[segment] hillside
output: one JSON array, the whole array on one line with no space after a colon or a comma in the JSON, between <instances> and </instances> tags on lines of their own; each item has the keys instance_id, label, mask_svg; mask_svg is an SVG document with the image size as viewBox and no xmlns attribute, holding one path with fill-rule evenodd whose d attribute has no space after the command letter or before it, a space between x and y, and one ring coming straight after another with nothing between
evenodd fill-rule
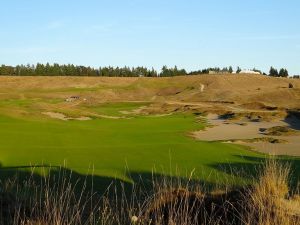
<instances>
[{"instance_id":1,"label":"hillside","mask_svg":"<svg viewBox=\"0 0 300 225\"><path fill-rule=\"evenodd\" d=\"M38 175L48 171L55 177L65 177L72 173L71 188L74 182L90 190L94 190L102 195L112 183L114 179L125 181L125 186L130 189L129 184L141 181L145 184L145 191L149 193L154 177L168 179L174 176L190 183L190 179L198 183L197 189L203 186L209 188L229 186L240 186L251 183L258 165L265 160L266 155L261 153L284 155L277 158L289 162L294 180L291 186L295 187L300 173L299 158L290 156L299 156L299 140L300 121L297 117L300 107L300 80L276 78L248 75L201 75L169 78L123 78L95 77L0 77L0 178L5 188L18 173L20 182L29 180L33 175L34 183L43 179ZM208 193L208 202L215 203L227 196L227 193L218 195ZM5 192L2 202L8 205L19 205L5 196L11 196L10 191L1 187ZM287 201L286 192L278 199L290 207L297 207L298 201ZM290 220L293 225L294 217L289 218L283 210L281 220ZM194 195L187 186L183 196ZM75 180L92 182L83 185ZM175 195L173 200L180 199L181 195ZM26 195L25 200L36 202ZM176 186L171 186L168 196ZM228 191L229 201L231 194L237 193ZM298 211L294 210L292 215L297 215ZM238 199L234 194L233 203ZM68 194L63 187L61 191ZM54 198L49 202L57 202ZM160 192L154 191L153 196ZM5 214L4 218L11 218ZM58 194L60 199L63 194ZM291 82L293 88L289 88ZM254 147L253 151L248 147Z\"/></svg>"},{"instance_id":2,"label":"hillside","mask_svg":"<svg viewBox=\"0 0 300 225\"><path fill-rule=\"evenodd\" d=\"M0 85L1 93L0 98L4 99L8 97L17 98L29 98L33 97L42 98L67 98L71 95L80 95L93 103L111 101L143 101L158 102L175 101L211 103L231 103L234 105L239 105L247 103L247 107L257 109L258 105L248 103L255 103L259 102L267 105L285 108L300 108L300 80L284 78L278 78L256 75L200 75L198 76L187 76L167 78L121 78L99 77L0 77ZM289 83L293 84L294 88L289 89ZM200 91L203 84L204 86L203 92Z\"/></svg>"}]
</instances>

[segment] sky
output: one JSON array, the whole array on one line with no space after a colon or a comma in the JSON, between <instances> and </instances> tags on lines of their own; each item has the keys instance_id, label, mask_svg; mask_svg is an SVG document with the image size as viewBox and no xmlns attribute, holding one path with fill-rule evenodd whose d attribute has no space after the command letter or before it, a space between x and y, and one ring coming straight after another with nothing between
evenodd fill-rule
<instances>
[{"instance_id":1,"label":"sky","mask_svg":"<svg viewBox=\"0 0 300 225\"><path fill-rule=\"evenodd\" d=\"M104 66L144 66L160 69L163 65L172 66L176 65L189 71L210 67L240 66L244 69L251 69L255 67L267 72L272 65L277 68L286 67L291 74L300 74L300 0L167 0L1 0L0 9L0 64L14 65L18 64L55 62L63 64L70 63L95 67Z\"/></svg>"}]
</instances>

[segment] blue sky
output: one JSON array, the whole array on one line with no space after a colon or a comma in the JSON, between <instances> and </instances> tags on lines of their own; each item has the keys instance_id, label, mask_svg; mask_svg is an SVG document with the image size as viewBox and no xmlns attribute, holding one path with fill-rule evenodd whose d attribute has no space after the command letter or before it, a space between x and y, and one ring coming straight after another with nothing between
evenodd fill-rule
<instances>
[{"instance_id":1,"label":"blue sky","mask_svg":"<svg viewBox=\"0 0 300 225\"><path fill-rule=\"evenodd\" d=\"M102 66L136 66L141 65L149 67L161 68L163 65L185 67L188 71L212 66L240 66L246 70L255 67L268 71L270 66L281 67L287 67L291 74L300 74L300 0L254 0L248 1L236 0L131 0L4 0L1 2L0 25L0 64L21 64L43 62L73 63L81 65Z\"/></svg>"}]
</instances>

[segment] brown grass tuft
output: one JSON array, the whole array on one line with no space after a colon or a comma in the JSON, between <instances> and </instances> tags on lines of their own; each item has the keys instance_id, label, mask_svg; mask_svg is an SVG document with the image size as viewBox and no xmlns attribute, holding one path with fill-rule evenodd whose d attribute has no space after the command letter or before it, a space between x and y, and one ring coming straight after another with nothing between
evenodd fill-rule
<instances>
[{"instance_id":1,"label":"brown grass tuft","mask_svg":"<svg viewBox=\"0 0 300 225\"><path fill-rule=\"evenodd\" d=\"M247 202L248 212L246 215L246 224L254 224L263 225L293 225L300 224L300 216L299 211L292 205L296 206L296 201L291 199L292 194L289 193L289 182L290 170L291 168L289 164L284 164L280 163L274 159L270 159L272 160L267 161L265 165L261 170L261 174L257 182L254 183L254 189L250 192L249 199L245 199Z\"/></svg>"}]
</instances>

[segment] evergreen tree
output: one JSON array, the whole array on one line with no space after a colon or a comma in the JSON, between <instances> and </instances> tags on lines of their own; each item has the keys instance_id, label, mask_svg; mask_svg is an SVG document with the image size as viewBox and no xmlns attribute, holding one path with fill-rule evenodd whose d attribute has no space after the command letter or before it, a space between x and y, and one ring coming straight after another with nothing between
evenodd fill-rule
<instances>
[{"instance_id":1,"label":"evergreen tree","mask_svg":"<svg viewBox=\"0 0 300 225\"><path fill-rule=\"evenodd\" d=\"M45 70L44 69L44 65L39 63L37 63L35 70L35 75L41 75L39 76L44 75Z\"/></svg>"},{"instance_id":2,"label":"evergreen tree","mask_svg":"<svg viewBox=\"0 0 300 225\"><path fill-rule=\"evenodd\" d=\"M162 70L160 74L161 77L165 77L169 76L169 70L167 66L163 66L162 69Z\"/></svg>"},{"instance_id":3,"label":"evergreen tree","mask_svg":"<svg viewBox=\"0 0 300 225\"><path fill-rule=\"evenodd\" d=\"M279 77L288 77L288 71L286 69L282 68L281 68L279 72Z\"/></svg>"},{"instance_id":4,"label":"evergreen tree","mask_svg":"<svg viewBox=\"0 0 300 225\"><path fill-rule=\"evenodd\" d=\"M279 75L278 70L272 67L271 67L269 72L269 76L278 77Z\"/></svg>"}]
</instances>

